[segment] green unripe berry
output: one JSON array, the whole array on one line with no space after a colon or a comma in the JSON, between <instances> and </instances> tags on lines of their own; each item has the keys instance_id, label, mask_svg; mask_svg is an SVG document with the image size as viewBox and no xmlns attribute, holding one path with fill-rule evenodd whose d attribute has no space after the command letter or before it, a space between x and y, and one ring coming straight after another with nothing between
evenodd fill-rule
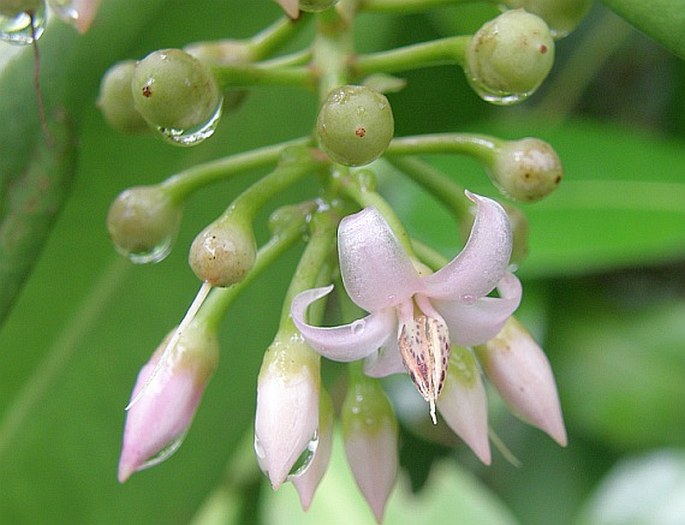
<instances>
[{"instance_id":1,"label":"green unripe berry","mask_svg":"<svg viewBox=\"0 0 685 525\"><path fill-rule=\"evenodd\" d=\"M299 0L299 6L300 10L307 12L320 12L325 10L331 7L336 4L339 0Z\"/></svg>"},{"instance_id":2,"label":"green unripe berry","mask_svg":"<svg viewBox=\"0 0 685 525\"><path fill-rule=\"evenodd\" d=\"M502 192L515 199L525 202L534 202L549 194L557 188L563 177L563 168L560 159L555 151L547 142L534 138L525 138L520 140L507 142L498 147L493 161L489 170L489 174L493 182Z\"/></svg>"},{"instance_id":3,"label":"green unripe berry","mask_svg":"<svg viewBox=\"0 0 685 525\"><path fill-rule=\"evenodd\" d=\"M253 231L250 227L225 217L221 217L209 225L195 237L189 252L189 263L194 273L200 280L207 282L213 286L226 287L241 281L253 266L256 258L257 248Z\"/></svg>"},{"instance_id":4,"label":"green unripe berry","mask_svg":"<svg viewBox=\"0 0 685 525\"><path fill-rule=\"evenodd\" d=\"M217 112L221 99L218 83L208 68L201 62L186 52L176 49L166 49L152 52L136 65L131 86L134 105L136 109L152 126L166 130L190 130L209 122Z\"/></svg>"},{"instance_id":5,"label":"green unripe berry","mask_svg":"<svg viewBox=\"0 0 685 525\"><path fill-rule=\"evenodd\" d=\"M107 219L107 225L110 237L117 250L128 257L132 261L138 263L159 262L168 255L176 238L180 225L182 211L180 206L171 199L168 194L157 186L138 186L126 190L117 197L110 207Z\"/></svg>"},{"instance_id":6,"label":"green unripe berry","mask_svg":"<svg viewBox=\"0 0 685 525\"><path fill-rule=\"evenodd\" d=\"M348 85L333 89L323 103L318 116L316 129L321 149L334 161L349 166L359 166L367 164L378 158L387 148L394 134L394 120L390 105L386 97L369 87Z\"/></svg>"},{"instance_id":7,"label":"green unripe berry","mask_svg":"<svg viewBox=\"0 0 685 525\"><path fill-rule=\"evenodd\" d=\"M542 19L537 16L521 10L512 10L504 13L482 26L472 38L467 49L464 66L467 78L476 92L485 100L493 103L507 105L523 101L534 92L547 76L554 62L554 42L548 27Z\"/></svg>"},{"instance_id":8,"label":"green unripe berry","mask_svg":"<svg viewBox=\"0 0 685 525\"><path fill-rule=\"evenodd\" d=\"M119 131L130 133L149 129L147 123L134 107L131 84L137 62L131 60L117 63L110 67L103 77L101 82L97 105L110 126Z\"/></svg>"},{"instance_id":9,"label":"green unripe berry","mask_svg":"<svg viewBox=\"0 0 685 525\"><path fill-rule=\"evenodd\" d=\"M37 12L44 4L43 0L0 0L0 15L8 17L14 17L22 13Z\"/></svg>"},{"instance_id":10,"label":"green unripe berry","mask_svg":"<svg viewBox=\"0 0 685 525\"><path fill-rule=\"evenodd\" d=\"M549 26L552 36L556 39L562 38L569 34L580 22L588 12L592 4L592 0L504 0L504 4L510 8L521 8L542 18Z\"/></svg>"}]
</instances>

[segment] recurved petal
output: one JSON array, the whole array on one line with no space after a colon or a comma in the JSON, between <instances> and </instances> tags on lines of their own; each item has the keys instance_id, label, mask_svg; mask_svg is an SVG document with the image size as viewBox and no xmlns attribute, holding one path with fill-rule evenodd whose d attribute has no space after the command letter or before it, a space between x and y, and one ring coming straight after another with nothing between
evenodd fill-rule
<instances>
[{"instance_id":1,"label":"recurved petal","mask_svg":"<svg viewBox=\"0 0 685 525\"><path fill-rule=\"evenodd\" d=\"M338 236L338 246L342 278L346 290L351 299L365 311L374 312L395 305L408 299L420 289L421 281L411 261L383 216L374 208L370 207L344 218L340 224Z\"/></svg>"},{"instance_id":2,"label":"recurved petal","mask_svg":"<svg viewBox=\"0 0 685 525\"><path fill-rule=\"evenodd\" d=\"M504 325L506 321L519 306L522 293L522 288L519 279L511 273L507 273L498 284L499 297L483 297L474 301L468 298L453 301L443 300L435 300L431 303L443 317L448 325L451 343L464 346L470 346L482 344L497 335Z\"/></svg>"},{"instance_id":3,"label":"recurved petal","mask_svg":"<svg viewBox=\"0 0 685 525\"><path fill-rule=\"evenodd\" d=\"M509 264L512 248L512 233L509 218L501 205L491 199L466 192L467 196L477 204L477 214L468 240L463 250L451 261L438 271L423 278L426 295L433 298L457 300L483 297L492 291L505 273Z\"/></svg>"},{"instance_id":4,"label":"recurved petal","mask_svg":"<svg viewBox=\"0 0 685 525\"><path fill-rule=\"evenodd\" d=\"M442 392L438 398L437 405L442 416L451 429L467 444L484 464L489 465L491 461L491 456L488 436L487 403L486 393L474 356L465 348L453 347L448 372Z\"/></svg>"},{"instance_id":5,"label":"recurved petal","mask_svg":"<svg viewBox=\"0 0 685 525\"><path fill-rule=\"evenodd\" d=\"M294 323L307 343L320 354L332 360L347 362L365 358L377 350L395 333L396 317L393 308L377 312L348 324L335 327L318 327L310 325L305 321L307 309L309 305L331 292L333 285L327 287L311 289L300 293L293 300L291 306L291 315Z\"/></svg>"}]
</instances>

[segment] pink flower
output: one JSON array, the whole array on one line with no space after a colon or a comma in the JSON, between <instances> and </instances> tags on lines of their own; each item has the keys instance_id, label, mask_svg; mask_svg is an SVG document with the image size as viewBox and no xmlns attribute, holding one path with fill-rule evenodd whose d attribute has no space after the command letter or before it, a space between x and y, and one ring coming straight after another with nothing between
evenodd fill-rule
<instances>
[{"instance_id":1,"label":"pink flower","mask_svg":"<svg viewBox=\"0 0 685 525\"><path fill-rule=\"evenodd\" d=\"M519 304L521 295L521 283L508 269L512 246L511 226L507 214L501 206L493 200L466 192L467 196L478 205L476 218L469 238L462 252L436 273L421 275L381 214L372 207L341 220L338 236L338 247L343 284L350 298L370 315L349 324L336 327L315 327L306 322L306 313L310 304L331 292L332 286L304 291L293 299L291 310L292 319L307 343L323 356L339 361L365 360L364 370L367 375L381 377L404 371L409 372L420 394L429 402L432 416L435 422L435 405L446 378L450 349L453 345L470 346L484 343L497 334ZM499 297L488 296L496 287Z\"/></svg>"},{"instance_id":2,"label":"pink flower","mask_svg":"<svg viewBox=\"0 0 685 525\"><path fill-rule=\"evenodd\" d=\"M141 388L145 387L146 391L130 406L127 414L117 479L123 483L134 473L162 462L174 453L181 444L192 421L206 386L218 363L219 345L215 334L209 332L197 323L192 323L183 333L167 358L148 384L148 379L155 368L173 332L168 335L139 374L131 398L135 399Z\"/></svg>"}]
</instances>

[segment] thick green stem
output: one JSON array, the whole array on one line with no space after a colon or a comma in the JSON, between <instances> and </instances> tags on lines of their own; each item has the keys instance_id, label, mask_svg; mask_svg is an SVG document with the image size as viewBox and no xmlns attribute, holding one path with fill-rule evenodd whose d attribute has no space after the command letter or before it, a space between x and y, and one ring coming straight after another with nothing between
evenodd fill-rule
<instances>
[{"instance_id":1,"label":"thick green stem","mask_svg":"<svg viewBox=\"0 0 685 525\"><path fill-rule=\"evenodd\" d=\"M322 269L330 270L328 263L335 246L335 235L337 223L337 218L331 211L322 211L313 215L311 222L311 236L294 274L284 300L284 307L280 319L279 332L286 331L292 333L298 333L290 316L290 305L294 297L301 292L321 284L322 274Z\"/></svg>"},{"instance_id":2,"label":"thick green stem","mask_svg":"<svg viewBox=\"0 0 685 525\"><path fill-rule=\"evenodd\" d=\"M175 203L180 203L196 190L212 183L232 177L254 169L261 168L276 163L284 149L291 146L305 145L309 142L309 138L302 138L252 150L194 166L170 177L160 184L161 189L167 193Z\"/></svg>"},{"instance_id":3,"label":"thick green stem","mask_svg":"<svg viewBox=\"0 0 685 525\"><path fill-rule=\"evenodd\" d=\"M353 38L351 18L344 17L336 9L329 9L317 15L317 30L315 39L312 45L313 65L318 77L318 88L319 100L323 101L332 88L349 83L349 58L353 52Z\"/></svg>"},{"instance_id":4,"label":"thick green stem","mask_svg":"<svg viewBox=\"0 0 685 525\"><path fill-rule=\"evenodd\" d=\"M426 67L448 64L456 64L463 66L466 49L471 39L471 36L456 36L408 46L386 51L357 56L354 61L353 68L356 75L363 76L375 73L392 73Z\"/></svg>"}]
</instances>

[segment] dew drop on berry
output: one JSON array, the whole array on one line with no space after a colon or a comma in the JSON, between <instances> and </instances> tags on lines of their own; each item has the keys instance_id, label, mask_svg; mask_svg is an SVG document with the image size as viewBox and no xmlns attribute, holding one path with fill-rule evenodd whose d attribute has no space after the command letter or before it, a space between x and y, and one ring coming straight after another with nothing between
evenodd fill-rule
<instances>
[{"instance_id":1,"label":"dew drop on berry","mask_svg":"<svg viewBox=\"0 0 685 525\"><path fill-rule=\"evenodd\" d=\"M0 14L0 39L16 45L30 45L43 34L45 27L46 20L45 13L46 11L44 2L41 2L38 8L34 11L32 16L25 12L21 12L15 15L7 15Z\"/></svg>"},{"instance_id":2,"label":"dew drop on berry","mask_svg":"<svg viewBox=\"0 0 685 525\"><path fill-rule=\"evenodd\" d=\"M167 141L175 145L182 146L194 146L204 141L213 135L221 118L222 112L223 98L220 99L215 111L207 121L190 129L185 129L157 127L157 129Z\"/></svg>"}]
</instances>

